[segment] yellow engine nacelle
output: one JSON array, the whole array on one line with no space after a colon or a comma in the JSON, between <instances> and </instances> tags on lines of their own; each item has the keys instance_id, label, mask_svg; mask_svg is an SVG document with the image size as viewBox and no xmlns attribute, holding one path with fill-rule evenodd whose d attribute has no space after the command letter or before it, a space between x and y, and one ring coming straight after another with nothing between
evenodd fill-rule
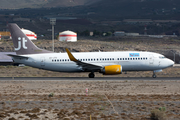
<instances>
[{"instance_id":1,"label":"yellow engine nacelle","mask_svg":"<svg viewBox=\"0 0 180 120\"><path fill-rule=\"evenodd\" d=\"M111 66L106 66L101 70L101 74L102 73L105 75L110 75L121 74L122 72L122 66L120 65L109 65Z\"/></svg>"}]
</instances>

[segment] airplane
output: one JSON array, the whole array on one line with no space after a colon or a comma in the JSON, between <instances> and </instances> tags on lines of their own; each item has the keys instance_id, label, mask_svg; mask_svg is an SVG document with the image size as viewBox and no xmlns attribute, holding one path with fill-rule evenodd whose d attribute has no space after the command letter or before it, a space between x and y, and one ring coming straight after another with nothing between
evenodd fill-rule
<instances>
[{"instance_id":1,"label":"airplane","mask_svg":"<svg viewBox=\"0 0 180 120\"><path fill-rule=\"evenodd\" d=\"M156 53L152 52L132 51L128 51L106 52L81 52L71 53L66 47L66 53L57 53L50 51L38 48L32 41L28 39L26 35L22 32L18 25L14 23L9 23L8 26L13 40L14 48L16 55L10 54L8 54L9 57L10 55L15 63L24 64L24 65L47 70L61 72L90 72L89 74L89 78L94 78L95 76L94 72L98 72L101 73L105 75L115 75L123 73L121 72L132 71L153 71L153 73L152 77L156 79L156 72L161 72L163 68L164 69L170 67L174 65L174 62L163 55Z\"/></svg>"}]
</instances>

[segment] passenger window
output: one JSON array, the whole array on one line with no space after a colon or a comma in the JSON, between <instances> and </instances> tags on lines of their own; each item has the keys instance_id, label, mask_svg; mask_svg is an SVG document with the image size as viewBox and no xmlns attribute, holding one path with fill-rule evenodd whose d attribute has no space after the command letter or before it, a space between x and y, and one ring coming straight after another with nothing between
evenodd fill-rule
<instances>
[{"instance_id":1,"label":"passenger window","mask_svg":"<svg viewBox=\"0 0 180 120\"><path fill-rule=\"evenodd\" d=\"M119 59L122 60L122 58Z\"/></svg>"},{"instance_id":2,"label":"passenger window","mask_svg":"<svg viewBox=\"0 0 180 120\"><path fill-rule=\"evenodd\" d=\"M132 58L129 59L132 60Z\"/></svg>"},{"instance_id":3,"label":"passenger window","mask_svg":"<svg viewBox=\"0 0 180 120\"><path fill-rule=\"evenodd\" d=\"M124 59L127 60L127 58Z\"/></svg>"},{"instance_id":4,"label":"passenger window","mask_svg":"<svg viewBox=\"0 0 180 120\"><path fill-rule=\"evenodd\" d=\"M128 59L129 61L129 58Z\"/></svg>"},{"instance_id":5,"label":"passenger window","mask_svg":"<svg viewBox=\"0 0 180 120\"><path fill-rule=\"evenodd\" d=\"M59 59L57 59L57 62L59 62Z\"/></svg>"},{"instance_id":6,"label":"passenger window","mask_svg":"<svg viewBox=\"0 0 180 120\"><path fill-rule=\"evenodd\" d=\"M124 61L124 58L123 59Z\"/></svg>"},{"instance_id":7,"label":"passenger window","mask_svg":"<svg viewBox=\"0 0 180 120\"><path fill-rule=\"evenodd\" d=\"M109 59L110 58L106 59L109 60Z\"/></svg>"},{"instance_id":8,"label":"passenger window","mask_svg":"<svg viewBox=\"0 0 180 120\"><path fill-rule=\"evenodd\" d=\"M104 60L103 58L102 60Z\"/></svg>"},{"instance_id":9,"label":"passenger window","mask_svg":"<svg viewBox=\"0 0 180 120\"><path fill-rule=\"evenodd\" d=\"M119 58L116 59L119 60Z\"/></svg>"},{"instance_id":10,"label":"passenger window","mask_svg":"<svg viewBox=\"0 0 180 120\"><path fill-rule=\"evenodd\" d=\"M140 60L140 58L137 59Z\"/></svg>"},{"instance_id":11,"label":"passenger window","mask_svg":"<svg viewBox=\"0 0 180 120\"><path fill-rule=\"evenodd\" d=\"M96 60L95 58L94 61Z\"/></svg>"},{"instance_id":12,"label":"passenger window","mask_svg":"<svg viewBox=\"0 0 180 120\"><path fill-rule=\"evenodd\" d=\"M97 60L98 62L98 59Z\"/></svg>"},{"instance_id":13,"label":"passenger window","mask_svg":"<svg viewBox=\"0 0 180 120\"><path fill-rule=\"evenodd\" d=\"M114 60L114 58L111 59Z\"/></svg>"},{"instance_id":14,"label":"passenger window","mask_svg":"<svg viewBox=\"0 0 180 120\"><path fill-rule=\"evenodd\" d=\"M90 60L93 61L93 59Z\"/></svg>"},{"instance_id":15,"label":"passenger window","mask_svg":"<svg viewBox=\"0 0 180 120\"><path fill-rule=\"evenodd\" d=\"M52 62L54 61L53 59Z\"/></svg>"}]
</instances>

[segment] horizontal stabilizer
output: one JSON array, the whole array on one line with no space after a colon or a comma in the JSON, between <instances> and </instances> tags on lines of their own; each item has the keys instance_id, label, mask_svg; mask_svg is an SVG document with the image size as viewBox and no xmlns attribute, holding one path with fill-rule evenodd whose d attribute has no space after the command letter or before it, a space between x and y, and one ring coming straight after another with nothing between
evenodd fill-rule
<instances>
[{"instance_id":1,"label":"horizontal stabilizer","mask_svg":"<svg viewBox=\"0 0 180 120\"><path fill-rule=\"evenodd\" d=\"M8 54L6 55L8 56L19 59L21 58L24 59L22 58L27 59L29 58L27 57L18 55Z\"/></svg>"}]
</instances>

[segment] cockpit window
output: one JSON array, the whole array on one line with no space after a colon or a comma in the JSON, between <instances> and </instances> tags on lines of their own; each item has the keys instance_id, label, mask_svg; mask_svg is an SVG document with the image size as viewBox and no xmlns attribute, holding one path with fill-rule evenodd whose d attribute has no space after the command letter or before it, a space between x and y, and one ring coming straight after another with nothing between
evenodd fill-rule
<instances>
[{"instance_id":1,"label":"cockpit window","mask_svg":"<svg viewBox=\"0 0 180 120\"><path fill-rule=\"evenodd\" d=\"M159 56L160 60L161 59L167 58L164 56Z\"/></svg>"}]
</instances>

